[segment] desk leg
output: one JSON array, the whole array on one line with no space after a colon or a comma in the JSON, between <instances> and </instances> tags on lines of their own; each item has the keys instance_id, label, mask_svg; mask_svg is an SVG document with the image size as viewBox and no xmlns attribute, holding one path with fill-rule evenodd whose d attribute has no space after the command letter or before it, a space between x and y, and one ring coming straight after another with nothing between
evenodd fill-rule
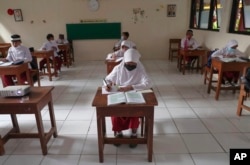
<instances>
[{"instance_id":1,"label":"desk leg","mask_svg":"<svg viewBox=\"0 0 250 165\"><path fill-rule=\"evenodd\" d=\"M103 131L105 130L102 130L103 126L102 125L103 121L102 120L106 119L102 117L98 114L98 109L97 111L97 125L98 139L98 143L99 157L99 161L101 164L104 160L103 152L104 148L104 138Z\"/></svg>"},{"instance_id":2,"label":"desk leg","mask_svg":"<svg viewBox=\"0 0 250 165\"><path fill-rule=\"evenodd\" d=\"M50 117L51 125L51 126L54 130L53 137L56 138L57 136L57 130L55 118L54 112L53 103L51 100L48 104ZM52 101L52 97L50 94L51 99Z\"/></svg>"},{"instance_id":3,"label":"desk leg","mask_svg":"<svg viewBox=\"0 0 250 165\"><path fill-rule=\"evenodd\" d=\"M43 155L46 155L47 153L47 143L45 137L44 129L41 115L40 111L39 110L36 114L35 112L36 121L38 130L38 134L40 141L41 146Z\"/></svg>"},{"instance_id":4,"label":"desk leg","mask_svg":"<svg viewBox=\"0 0 250 165\"><path fill-rule=\"evenodd\" d=\"M49 80L52 81L52 76L50 63L49 62L50 58L47 57L46 60L47 69L49 76ZM54 65L54 67L55 67L55 66Z\"/></svg>"},{"instance_id":5,"label":"desk leg","mask_svg":"<svg viewBox=\"0 0 250 165\"><path fill-rule=\"evenodd\" d=\"M213 72L213 67L211 66L209 75L209 79L208 86L207 93L210 94L212 82Z\"/></svg>"},{"instance_id":6,"label":"desk leg","mask_svg":"<svg viewBox=\"0 0 250 165\"><path fill-rule=\"evenodd\" d=\"M217 101L219 98L220 91L222 79L222 72L220 68L218 75L218 79L216 91L215 98ZM211 79L211 81L212 81L212 80Z\"/></svg>"},{"instance_id":7,"label":"desk leg","mask_svg":"<svg viewBox=\"0 0 250 165\"><path fill-rule=\"evenodd\" d=\"M20 130L17 119L16 114L11 114L11 118L13 127L15 131L15 132L20 133Z\"/></svg>"},{"instance_id":8,"label":"desk leg","mask_svg":"<svg viewBox=\"0 0 250 165\"><path fill-rule=\"evenodd\" d=\"M3 155L5 153L4 146L1 136L0 134L0 155Z\"/></svg>"},{"instance_id":9,"label":"desk leg","mask_svg":"<svg viewBox=\"0 0 250 165\"><path fill-rule=\"evenodd\" d=\"M148 123L147 126L147 137L148 153L148 161L151 162L152 162L153 145L153 123L154 115L153 111L155 110L152 110L152 114L151 116L146 118L147 121L145 122Z\"/></svg>"},{"instance_id":10,"label":"desk leg","mask_svg":"<svg viewBox=\"0 0 250 165\"><path fill-rule=\"evenodd\" d=\"M181 61L181 67L183 75L185 75L185 71L186 67L185 69L186 65L186 59L185 54L182 59L183 63L183 65Z\"/></svg>"}]
</instances>

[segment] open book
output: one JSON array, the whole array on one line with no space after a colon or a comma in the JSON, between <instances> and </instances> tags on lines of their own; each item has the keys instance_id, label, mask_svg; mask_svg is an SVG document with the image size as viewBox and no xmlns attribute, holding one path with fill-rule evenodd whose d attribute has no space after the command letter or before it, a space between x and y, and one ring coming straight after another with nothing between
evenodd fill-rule
<instances>
[{"instance_id":1,"label":"open book","mask_svg":"<svg viewBox=\"0 0 250 165\"><path fill-rule=\"evenodd\" d=\"M114 105L123 103L132 104L141 104L146 103L144 98L142 94L142 93L134 91L130 91L128 92L120 92L112 94L109 94L107 97L108 105Z\"/></svg>"},{"instance_id":2,"label":"open book","mask_svg":"<svg viewBox=\"0 0 250 165\"><path fill-rule=\"evenodd\" d=\"M226 62L248 62L246 59L238 57L234 57L236 58L220 58L221 61Z\"/></svg>"}]
</instances>

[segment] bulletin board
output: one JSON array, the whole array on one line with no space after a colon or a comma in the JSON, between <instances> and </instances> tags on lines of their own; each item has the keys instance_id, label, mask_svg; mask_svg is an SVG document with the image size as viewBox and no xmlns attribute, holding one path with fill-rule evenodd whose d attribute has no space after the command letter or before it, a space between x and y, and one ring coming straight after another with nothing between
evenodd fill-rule
<instances>
[{"instance_id":1,"label":"bulletin board","mask_svg":"<svg viewBox=\"0 0 250 165\"><path fill-rule=\"evenodd\" d=\"M80 23L76 24L66 24L67 38L67 39L72 40L80 40L99 39L120 39L121 33L121 23Z\"/></svg>"}]
</instances>

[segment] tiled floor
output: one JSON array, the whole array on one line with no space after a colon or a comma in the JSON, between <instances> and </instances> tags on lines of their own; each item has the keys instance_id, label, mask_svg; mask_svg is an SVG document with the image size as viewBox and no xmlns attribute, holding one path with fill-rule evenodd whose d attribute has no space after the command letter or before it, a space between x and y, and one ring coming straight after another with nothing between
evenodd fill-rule
<instances>
[{"instance_id":1,"label":"tiled floor","mask_svg":"<svg viewBox=\"0 0 250 165\"><path fill-rule=\"evenodd\" d=\"M229 165L229 148L250 148L250 113L244 111L241 117L236 117L237 98L239 93L233 94L230 92L221 92L219 101L214 101L214 91L209 96L206 91L207 86L203 84L203 76L194 72L188 72L184 75L177 71L175 62L169 62L166 60L154 60L152 61L142 61L145 67L154 84L154 88L159 104L155 109L154 140L154 151L152 164L147 162L147 149L145 145L139 145L134 149L130 149L127 145L123 145L117 148L112 145L105 145L104 154L104 164L111 165L143 164L166 165ZM0 157L0 165L53 165L57 164L64 165L90 165L99 164L98 154L95 109L91 104L97 87L101 85L101 79L105 76L106 70L105 65L103 61L89 61L81 63L76 63L68 69L64 67L59 79L54 79L51 83L45 76L42 80L41 85L55 85L53 92L54 106L59 136L55 139L51 139L48 144L48 155L44 157L41 153L40 144L37 139L14 139L7 142L5 146L6 154ZM29 132L36 131L34 116L28 115L18 115L21 130ZM0 132L3 136L11 125L9 116L0 115ZM43 116L45 128L49 126L47 107L43 111ZM108 134L112 135L110 120L107 118Z\"/></svg>"}]
</instances>

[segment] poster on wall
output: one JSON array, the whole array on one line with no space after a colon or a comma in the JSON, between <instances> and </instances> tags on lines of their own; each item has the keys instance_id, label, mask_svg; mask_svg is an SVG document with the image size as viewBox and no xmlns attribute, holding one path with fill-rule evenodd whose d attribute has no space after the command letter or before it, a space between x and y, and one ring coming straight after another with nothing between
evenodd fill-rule
<instances>
[{"instance_id":1,"label":"poster on wall","mask_svg":"<svg viewBox=\"0 0 250 165\"><path fill-rule=\"evenodd\" d=\"M16 22L23 21L23 18L21 9L14 9L14 18Z\"/></svg>"},{"instance_id":2,"label":"poster on wall","mask_svg":"<svg viewBox=\"0 0 250 165\"><path fill-rule=\"evenodd\" d=\"M167 7L167 17L175 17L176 15L176 4L168 4Z\"/></svg>"}]
</instances>

